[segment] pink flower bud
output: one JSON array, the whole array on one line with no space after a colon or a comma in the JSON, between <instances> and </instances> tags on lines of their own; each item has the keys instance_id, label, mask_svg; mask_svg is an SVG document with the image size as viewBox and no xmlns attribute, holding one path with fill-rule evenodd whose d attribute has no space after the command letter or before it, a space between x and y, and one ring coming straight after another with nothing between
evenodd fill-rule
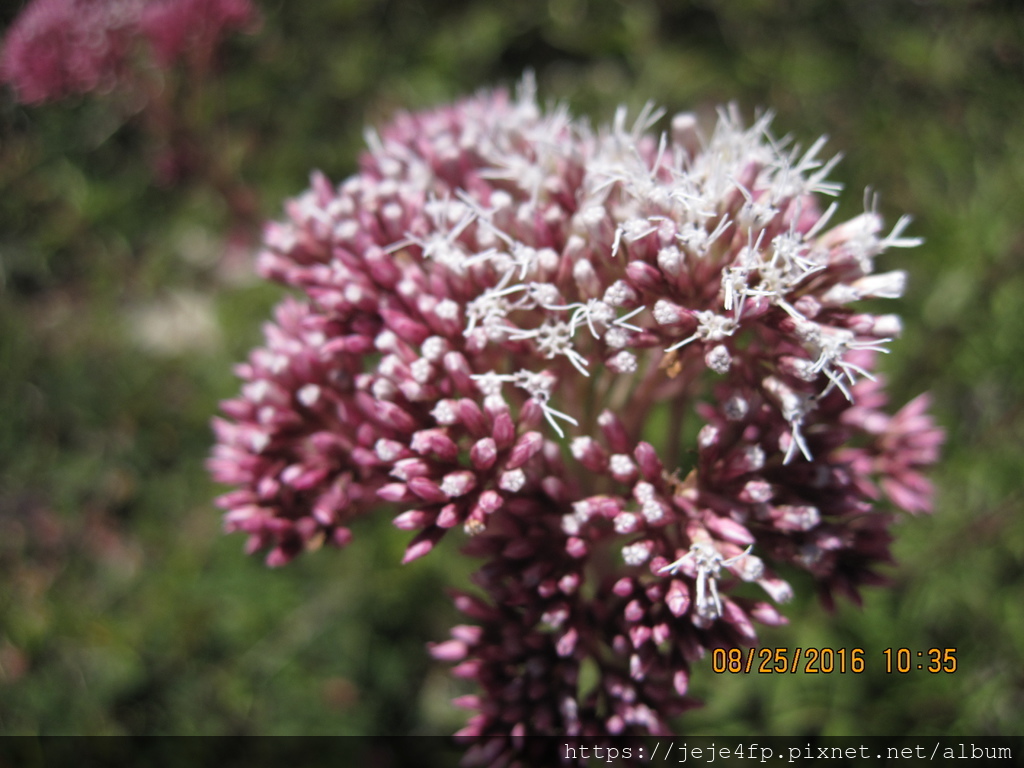
<instances>
[{"instance_id":1,"label":"pink flower bud","mask_svg":"<svg viewBox=\"0 0 1024 768\"><path fill-rule=\"evenodd\" d=\"M659 482L661 478L664 468L653 446L646 442L639 442L634 451L634 455L641 473L646 480L650 482Z\"/></svg>"},{"instance_id":2,"label":"pink flower bud","mask_svg":"<svg viewBox=\"0 0 1024 768\"><path fill-rule=\"evenodd\" d=\"M759 622L768 626L778 626L787 624L788 620L776 609L768 603L758 602L750 611L750 617Z\"/></svg>"},{"instance_id":3,"label":"pink flower bud","mask_svg":"<svg viewBox=\"0 0 1024 768\"><path fill-rule=\"evenodd\" d=\"M432 456L444 462L452 462L458 457L459 449L457 445L442 428L422 430L413 435L409 445L413 451L425 456Z\"/></svg>"},{"instance_id":4,"label":"pink flower bud","mask_svg":"<svg viewBox=\"0 0 1024 768\"><path fill-rule=\"evenodd\" d=\"M677 579L673 579L669 590L666 597L666 602L672 614L678 617L686 613L690 605L690 595L685 583Z\"/></svg>"},{"instance_id":5,"label":"pink flower bud","mask_svg":"<svg viewBox=\"0 0 1024 768\"><path fill-rule=\"evenodd\" d=\"M472 680L478 677L483 666L483 662L478 659L472 659L454 666L451 670L451 674L456 678ZM456 738L460 736L466 737L476 735L476 729L471 726L455 734Z\"/></svg>"},{"instance_id":6,"label":"pink flower bud","mask_svg":"<svg viewBox=\"0 0 1024 768\"><path fill-rule=\"evenodd\" d=\"M628 633L632 644L634 648L638 649L651 639L652 632L651 628L645 625L637 625L629 629Z\"/></svg>"},{"instance_id":7,"label":"pink flower bud","mask_svg":"<svg viewBox=\"0 0 1024 768\"><path fill-rule=\"evenodd\" d=\"M370 246L363 254L363 259L370 274L376 283L385 288L393 288L400 278L401 272L395 265L392 257L378 247Z\"/></svg>"},{"instance_id":8,"label":"pink flower bud","mask_svg":"<svg viewBox=\"0 0 1024 768\"><path fill-rule=\"evenodd\" d=\"M416 536L413 540L407 547L402 560L402 564L407 564L429 553L434 547L444 531L442 529L434 528L422 532Z\"/></svg>"},{"instance_id":9,"label":"pink flower bud","mask_svg":"<svg viewBox=\"0 0 1024 768\"><path fill-rule=\"evenodd\" d=\"M453 638L472 646L479 644L483 638L483 628L479 626L465 624L453 626L450 633Z\"/></svg>"},{"instance_id":10,"label":"pink flower bud","mask_svg":"<svg viewBox=\"0 0 1024 768\"><path fill-rule=\"evenodd\" d=\"M505 468L509 470L519 468L540 451L543 445L543 438L541 434L537 432L528 432L520 437L512 448L508 459L505 464Z\"/></svg>"},{"instance_id":11,"label":"pink flower bud","mask_svg":"<svg viewBox=\"0 0 1024 768\"><path fill-rule=\"evenodd\" d=\"M608 456L597 442L590 437L582 436L574 439L571 444L571 450L574 458L591 471L601 473L606 472L608 467Z\"/></svg>"},{"instance_id":12,"label":"pink flower bud","mask_svg":"<svg viewBox=\"0 0 1024 768\"><path fill-rule=\"evenodd\" d=\"M536 400L531 398L524 403L521 408L519 414L519 426L520 430L533 430L541 426L545 417L542 404Z\"/></svg>"},{"instance_id":13,"label":"pink flower bud","mask_svg":"<svg viewBox=\"0 0 1024 768\"><path fill-rule=\"evenodd\" d=\"M809 531L820 523L820 514L818 508L808 505L780 505L770 509L769 516L774 522L775 526L781 530L798 531Z\"/></svg>"},{"instance_id":14,"label":"pink flower bud","mask_svg":"<svg viewBox=\"0 0 1024 768\"><path fill-rule=\"evenodd\" d=\"M586 556L589 550L586 544L583 540L576 537L570 537L566 542L566 552L572 557L578 559Z\"/></svg>"},{"instance_id":15,"label":"pink flower bud","mask_svg":"<svg viewBox=\"0 0 1024 768\"><path fill-rule=\"evenodd\" d=\"M670 301L664 299L660 299L655 303L652 314L655 320L660 326L670 327L687 326L691 328L696 327L696 321L692 312Z\"/></svg>"},{"instance_id":16,"label":"pink flower bud","mask_svg":"<svg viewBox=\"0 0 1024 768\"><path fill-rule=\"evenodd\" d=\"M613 585L612 590L613 593L621 597L627 597L633 593L634 588L633 579L629 577L622 577Z\"/></svg>"},{"instance_id":17,"label":"pink flower bud","mask_svg":"<svg viewBox=\"0 0 1024 768\"><path fill-rule=\"evenodd\" d=\"M753 536L745 526L730 519L709 513L704 516L703 521L708 530L722 539L741 545L752 544L755 540Z\"/></svg>"},{"instance_id":18,"label":"pink flower bud","mask_svg":"<svg viewBox=\"0 0 1024 768\"><path fill-rule=\"evenodd\" d=\"M472 619L483 622L493 621L499 614L495 609L476 596L460 592L455 592L453 596L453 601L455 606L458 611Z\"/></svg>"},{"instance_id":19,"label":"pink flower bud","mask_svg":"<svg viewBox=\"0 0 1024 768\"><path fill-rule=\"evenodd\" d=\"M646 612L642 604L637 600L631 600L626 606L623 614L627 621L634 622L640 621L646 614Z\"/></svg>"},{"instance_id":20,"label":"pink flower bud","mask_svg":"<svg viewBox=\"0 0 1024 768\"><path fill-rule=\"evenodd\" d=\"M614 453L631 453L632 444L624 427L618 416L611 411L605 410L599 416L597 421L605 440Z\"/></svg>"},{"instance_id":21,"label":"pink flower bud","mask_svg":"<svg viewBox=\"0 0 1024 768\"><path fill-rule=\"evenodd\" d=\"M474 468L481 471L490 469L495 463L498 452L495 442L492 437L486 437L477 441L470 450L470 458L473 464Z\"/></svg>"},{"instance_id":22,"label":"pink flower bud","mask_svg":"<svg viewBox=\"0 0 1024 768\"><path fill-rule=\"evenodd\" d=\"M493 490L487 490L480 494L476 504L475 509L479 509L484 515L489 515L499 510L504 505L504 500L501 494Z\"/></svg>"},{"instance_id":23,"label":"pink flower bud","mask_svg":"<svg viewBox=\"0 0 1024 768\"><path fill-rule=\"evenodd\" d=\"M689 686L689 673L685 670L678 670L673 677L673 687L677 695L681 697L686 696Z\"/></svg>"},{"instance_id":24,"label":"pink flower bud","mask_svg":"<svg viewBox=\"0 0 1024 768\"><path fill-rule=\"evenodd\" d=\"M425 477L417 477L410 480L408 484L408 489L417 497L429 503L442 503L448 500L448 495L442 491L438 484L432 480Z\"/></svg>"},{"instance_id":25,"label":"pink flower bud","mask_svg":"<svg viewBox=\"0 0 1024 768\"><path fill-rule=\"evenodd\" d=\"M468 397L474 397L479 393L475 381L471 378L472 370L465 358L462 354L456 351L445 353L443 360L444 367L454 384L459 394Z\"/></svg>"},{"instance_id":26,"label":"pink flower bud","mask_svg":"<svg viewBox=\"0 0 1024 768\"><path fill-rule=\"evenodd\" d=\"M409 510L400 514L394 518L393 525L397 528L408 531L420 529L432 524L436 517L436 513L424 510Z\"/></svg>"},{"instance_id":27,"label":"pink flower bud","mask_svg":"<svg viewBox=\"0 0 1024 768\"><path fill-rule=\"evenodd\" d=\"M377 495L383 500L396 503L412 501L418 497L410 491L405 483L388 483L377 490Z\"/></svg>"},{"instance_id":28,"label":"pink flower bud","mask_svg":"<svg viewBox=\"0 0 1024 768\"><path fill-rule=\"evenodd\" d=\"M407 434L413 432L418 425L417 421L406 411L392 402L375 399L371 415L379 421L382 425L390 427Z\"/></svg>"},{"instance_id":29,"label":"pink flower bud","mask_svg":"<svg viewBox=\"0 0 1024 768\"><path fill-rule=\"evenodd\" d=\"M511 445L515 437L515 426L509 413L505 411L495 415L492 435L495 443L499 450L505 450Z\"/></svg>"},{"instance_id":30,"label":"pink flower bud","mask_svg":"<svg viewBox=\"0 0 1024 768\"><path fill-rule=\"evenodd\" d=\"M578 639L578 631L574 628L570 628L560 637L556 645L556 651L557 655L564 658L572 655L576 647Z\"/></svg>"},{"instance_id":31,"label":"pink flower bud","mask_svg":"<svg viewBox=\"0 0 1024 768\"><path fill-rule=\"evenodd\" d=\"M481 705L481 699L479 695L466 694L466 695L455 697L451 702L454 707L474 711L480 709Z\"/></svg>"},{"instance_id":32,"label":"pink flower bud","mask_svg":"<svg viewBox=\"0 0 1024 768\"><path fill-rule=\"evenodd\" d=\"M436 524L439 528L448 529L455 527L464 516L463 511L457 504L451 503L443 506L436 518Z\"/></svg>"},{"instance_id":33,"label":"pink flower bud","mask_svg":"<svg viewBox=\"0 0 1024 768\"><path fill-rule=\"evenodd\" d=\"M439 643L434 643L428 644L428 649L432 657L440 661L451 662L459 661L465 658L468 653L468 648L465 642L456 639L452 639Z\"/></svg>"},{"instance_id":34,"label":"pink flower bud","mask_svg":"<svg viewBox=\"0 0 1024 768\"><path fill-rule=\"evenodd\" d=\"M654 293L658 291L662 283L663 278L659 270L651 265L641 261L633 261L628 266L626 270L627 277L632 287L634 287L640 290Z\"/></svg>"},{"instance_id":35,"label":"pink flower bud","mask_svg":"<svg viewBox=\"0 0 1024 768\"><path fill-rule=\"evenodd\" d=\"M433 467L430 462L418 457L412 457L396 460L390 473L393 477L402 480L407 481L415 477L422 477L430 475L433 471Z\"/></svg>"},{"instance_id":36,"label":"pink flower bud","mask_svg":"<svg viewBox=\"0 0 1024 768\"><path fill-rule=\"evenodd\" d=\"M441 485L441 491L451 498L463 496L476 487L476 475L469 471L461 470L444 475Z\"/></svg>"}]
</instances>

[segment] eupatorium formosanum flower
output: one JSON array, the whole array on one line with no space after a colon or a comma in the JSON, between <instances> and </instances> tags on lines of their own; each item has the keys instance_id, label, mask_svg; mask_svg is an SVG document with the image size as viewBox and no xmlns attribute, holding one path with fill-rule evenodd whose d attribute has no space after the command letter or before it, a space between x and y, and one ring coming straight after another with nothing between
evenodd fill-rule
<instances>
[{"instance_id":1,"label":"eupatorium formosanum flower","mask_svg":"<svg viewBox=\"0 0 1024 768\"><path fill-rule=\"evenodd\" d=\"M454 528L467 553L484 561L474 580L480 592L455 597L469 621L431 651L480 690L456 702L474 712L462 734L477 738L473 757L483 764L529 753L536 735L623 736L666 733L671 718L694 703L686 697L691 666L708 648L754 644L757 624L779 624L792 588L774 569L782 564L809 571L826 601L880 580L875 566L888 561L891 517L880 499L913 513L929 510L931 489L921 471L935 461L942 438L920 398L892 417L874 361L900 332L900 319L859 309L860 299L898 298L904 289L904 272L876 272L876 260L886 249L915 246L903 217L887 230L873 207L843 224L832 222L839 185L827 179L836 159L822 160L823 139L804 149L771 134L768 114L745 128L736 108L724 109L707 137L692 114L673 116L667 133L650 132L663 115L648 105L632 122L620 108L611 125L594 130L559 107L541 111L528 78L514 98L499 90L430 112L401 115L380 134L370 132L360 171L336 187L315 173L310 190L287 204L287 221L268 225L259 270L302 294L282 303L261 347L240 368L242 396L224 403L211 469L217 480L238 487L221 498L227 529L248 533L249 547L277 566L320 544L348 545L354 519L378 509L394 510L396 527L413 533L404 560L426 556ZM742 581L759 585L764 599L733 596ZM581 666L597 670L597 683L581 691Z\"/></svg>"},{"instance_id":2,"label":"eupatorium formosanum flower","mask_svg":"<svg viewBox=\"0 0 1024 768\"><path fill-rule=\"evenodd\" d=\"M21 103L51 102L76 94L107 92L139 84L141 69L140 57L165 70L184 57L205 68L223 37L230 31L251 25L257 16L251 0L32 0L22 11L6 35L0 60L0 79L12 84Z\"/></svg>"}]
</instances>

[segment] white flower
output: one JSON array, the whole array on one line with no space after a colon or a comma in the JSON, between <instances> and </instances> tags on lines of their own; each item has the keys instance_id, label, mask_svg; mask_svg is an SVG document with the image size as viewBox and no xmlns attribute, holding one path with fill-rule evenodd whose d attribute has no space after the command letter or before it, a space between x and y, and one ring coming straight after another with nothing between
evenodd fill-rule
<instances>
[{"instance_id":1,"label":"white flower","mask_svg":"<svg viewBox=\"0 0 1024 768\"><path fill-rule=\"evenodd\" d=\"M712 544L705 542L694 542L685 555L660 569L661 573L674 574L684 567L691 568L696 572L697 588L695 607L697 616L704 621L713 621L722 616L722 606L717 587L717 580L720 576L722 566L731 566L749 555L751 547L733 558L724 559Z\"/></svg>"}]
</instances>

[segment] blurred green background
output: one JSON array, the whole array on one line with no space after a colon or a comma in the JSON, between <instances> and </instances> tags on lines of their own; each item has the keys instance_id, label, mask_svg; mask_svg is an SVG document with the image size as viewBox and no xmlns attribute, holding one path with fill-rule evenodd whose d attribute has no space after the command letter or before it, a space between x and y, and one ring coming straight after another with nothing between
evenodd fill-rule
<instances>
[{"instance_id":1,"label":"blurred green background","mask_svg":"<svg viewBox=\"0 0 1024 768\"><path fill-rule=\"evenodd\" d=\"M885 362L897 404L929 389L947 436L934 516L899 524L892 589L869 589L862 609L846 604L827 615L801 580L788 627L762 631L762 646L864 648L868 669L863 675L714 675L708 665L693 672L693 687L708 705L681 720L680 735L1023 735L1024 714L1024 226L1024 14L1015 3L959 0L710 0L688 3L659 0L523 0L517 3L337 0L302 3L263 0L260 31L228 41L221 76L202 92L196 114L234 174L257 193L262 217L277 217L284 199L303 190L314 167L338 181L354 171L364 125L382 122L399 107L424 108L492 84L515 84L526 67L536 70L542 100L567 100L575 112L603 122L620 102L705 112L734 99L749 118L759 105L777 110L776 128L807 145L822 132L845 158L833 176L846 184L841 215L861 212L863 188L878 189L888 222L909 211L924 247L884 255L880 267L908 269L912 287L898 306L907 330ZM30 109L0 95L0 734L445 734L465 719L447 700L463 691L424 651L457 619L442 589L467 573L454 539L425 560L398 565L407 534L392 529L386 515L356 527L356 543L343 553L319 552L273 572L243 553L241 537L223 537L203 463L213 441L208 424L219 400L238 391L230 367L253 347L281 290L252 280L245 238L218 197L202 184L159 185L146 160L157 148L122 103L90 97ZM882 650L957 648L954 674L885 674ZM19 3L0 10L0 25L10 25Z\"/></svg>"}]
</instances>

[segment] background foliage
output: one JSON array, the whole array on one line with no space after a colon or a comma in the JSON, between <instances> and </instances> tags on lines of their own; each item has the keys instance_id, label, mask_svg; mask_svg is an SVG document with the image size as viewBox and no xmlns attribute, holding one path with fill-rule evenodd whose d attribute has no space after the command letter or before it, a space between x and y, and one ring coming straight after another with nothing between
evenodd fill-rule
<instances>
[{"instance_id":1,"label":"background foliage","mask_svg":"<svg viewBox=\"0 0 1024 768\"><path fill-rule=\"evenodd\" d=\"M679 724L679 733L718 735L1021 735L1024 718L1024 450L1024 228L1024 14L1010 2L846 0L554 0L511 3L353 0L294 3L264 0L260 32L230 41L219 78L202 93L195 115L239 178L258 193L262 216L277 217L283 199L302 190L312 167L338 181L354 171L364 123L378 124L399 108L424 108L491 84L513 84L528 66L536 71L543 99L566 99L577 113L605 121L619 102L712 113L714 105L735 99L749 117L759 105L777 110L776 128L807 144L822 132L845 157L834 176L848 185L840 217L857 214L865 186L879 190L886 219L911 211L925 247L887 254L884 266L909 270L912 288L900 307L907 329L887 363L897 403L928 389L949 438L939 470L937 513L900 526L892 589L870 591L864 605L826 614L801 583L788 627L761 633L764 647L865 648L868 668L864 675L719 675L695 669L694 686L708 703ZM466 579L455 541L408 567L398 565L406 537L382 517L357 527L357 543L342 554L317 553L276 572L241 554L241 538L223 538L203 462L213 441L207 423L219 400L237 391L230 364L245 357L280 290L248 279L250 250L218 197L200 184L159 185L146 162L156 148L126 106L100 97L26 109L4 93L0 112L0 734L449 734L463 719L447 702L461 690L424 652L455 619L442 588ZM883 648L957 648L955 674L885 674ZM18 10L5 5L0 21L6 28Z\"/></svg>"}]
</instances>

